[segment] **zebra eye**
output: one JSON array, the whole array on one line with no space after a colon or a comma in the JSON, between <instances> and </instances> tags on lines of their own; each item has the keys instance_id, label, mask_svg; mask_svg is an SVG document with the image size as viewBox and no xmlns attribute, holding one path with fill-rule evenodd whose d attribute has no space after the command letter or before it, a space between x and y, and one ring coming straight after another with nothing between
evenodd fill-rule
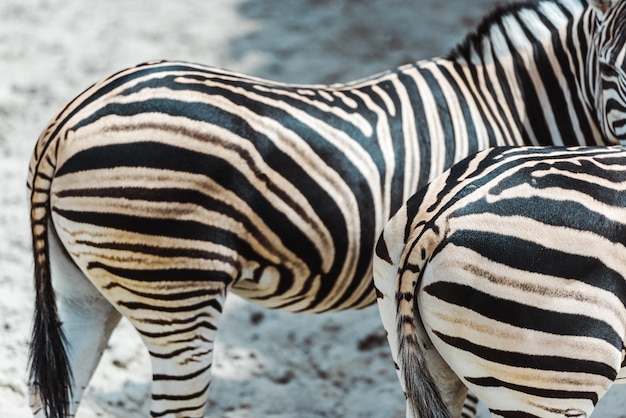
<instances>
[{"instance_id":1,"label":"zebra eye","mask_svg":"<svg viewBox=\"0 0 626 418\"><path fill-rule=\"evenodd\" d=\"M619 77L619 73L616 68L612 65L605 63L600 63L599 66L600 72L604 77L611 78L615 78Z\"/></svg>"}]
</instances>

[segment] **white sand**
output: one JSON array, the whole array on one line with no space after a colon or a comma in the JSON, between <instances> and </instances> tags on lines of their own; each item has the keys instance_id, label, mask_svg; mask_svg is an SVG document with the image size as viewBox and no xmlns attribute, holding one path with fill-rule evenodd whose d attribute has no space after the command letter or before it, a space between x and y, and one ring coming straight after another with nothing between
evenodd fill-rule
<instances>
[{"instance_id":1,"label":"white sand","mask_svg":"<svg viewBox=\"0 0 626 418\"><path fill-rule=\"evenodd\" d=\"M181 0L177 1L115 0L89 2L74 0L1 0L0 15L0 418L29 417L25 379L26 356L32 306L30 247L24 185L29 154L43 126L66 102L98 79L120 69L152 58L182 59L231 69L281 81L318 83L348 81L415 60L445 54L497 2L493 0L452 1L430 0L401 1L397 0ZM233 418L354 417L404 417L404 405L376 309L321 316L296 315L264 310L233 297L229 300L219 336L214 379L208 416ZM123 322L115 333L79 410L78 417L133 417L147 414L150 370L147 354L129 324ZM620 389L611 390L594 417L626 417Z\"/></svg>"}]
</instances>

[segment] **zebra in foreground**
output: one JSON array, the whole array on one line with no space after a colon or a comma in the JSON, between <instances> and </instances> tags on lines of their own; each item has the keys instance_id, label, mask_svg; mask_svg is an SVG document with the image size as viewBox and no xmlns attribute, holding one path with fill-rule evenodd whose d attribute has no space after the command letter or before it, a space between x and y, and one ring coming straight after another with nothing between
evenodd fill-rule
<instances>
[{"instance_id":1,"label":"zebra in foreground","mask_svg":"<svg viewBox=\"0 0 626 418\"><path fill-rule=\"evenodd\" d=\"M505 417L588 417L601 397L616 380L624 377L623 361L626 330L626 146L606 147L545 147L499 148L483 151L457 164L411 198L390 220L377 243L374 276L380 311L407 400L408 417L458 417L467 388L488 406L493 415Z\"/></svg>"},{"instance_id":2,"label":"zebra in foreground","mask_svg":"<svg viewBox=\"0 0 626 418\"><path fill-rule=\"evenodd\" d=\"M568 0L545 0L512 5L495 11L446 58L423 61L352 83L327 86L286 85L189 63L155 62L124 70L88 88L54 118L36 144L28 177L35 267L36 306L30 357L31 404L36 415L58 417L73 415L110 335L123 314L139 332L151 356L153 371L152 416L202 416L210 383L214 340L226 294L231 291L268 308L315 313L361 308L375 303L371 265L376 240L386 220L420 187L460 159L494 145L548 144L589 145L611 143L625 137L624 127L617 120L624 112L622 34L623 4L619 2Z\"/></svg>"}]
</instances>

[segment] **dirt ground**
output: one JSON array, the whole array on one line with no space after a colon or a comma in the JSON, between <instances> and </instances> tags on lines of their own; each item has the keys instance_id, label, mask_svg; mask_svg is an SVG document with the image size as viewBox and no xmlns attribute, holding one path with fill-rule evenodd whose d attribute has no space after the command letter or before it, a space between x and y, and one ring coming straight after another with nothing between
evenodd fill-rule
<instances>
[{"instance_id":1,"label":"dirt ground","mask_svg":"<svg viewBox=\"0 0 626 418\"><path fill-rule=\"evenodd\" d=\"M1 0L0 15L0 418L29 417L25 369L33 299L25 182L29 154L44 125L69 100L93 82L118 70L150 59L181 59L236 70L279 81L305 83L329 83L354 80L401 64L444 54L463 38L498 1L378 0L181 0L177 1L117 0L87 2L76 0ZM316 316L289 314L265 310L235 297L228 300L216 350L215 379L207 416L232 418L353 417L404 417L404 403L376 309ZM79 409L78 418L146 416L148 409L150 370L148 356L133 330L124 321L115 333ZM611 389L593 417L626 417L624 389Z\"/></svg>"}]
</instances>

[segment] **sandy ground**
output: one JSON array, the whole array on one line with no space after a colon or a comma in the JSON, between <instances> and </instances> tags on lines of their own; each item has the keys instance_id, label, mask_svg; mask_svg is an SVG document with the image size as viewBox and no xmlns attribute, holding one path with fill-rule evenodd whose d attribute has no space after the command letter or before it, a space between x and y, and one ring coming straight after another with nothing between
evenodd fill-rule
<instances>
[{"instance_id":1,"label":"sandy ground","mask_svg":"<svg viewBox=\"0 0 626 418\"><path fill-rule=\"evenodd\" d=\"M24 183L28 159L40 130L67 101L98 79L127 66L158 58L181 59L232 69L280 81L311 83L348 81L415 60L445 54L497 1L489 0L462 1L416 0L411 2L398 0L181 0L177 1L113 0L88 2L75 0L1 0L0 5L0 418L29 416L25 383L26 357L32 307L31 266ZM207 416L232 418L353 417L404 417L404 405L376 309L317 316L288 314L261 309L233 296L228 301L216 351L215 379ZM114 334L79 411L78 417L133 417L147 414L150 370L147 354L133 330L124 321ZM593 417L626 417L624 390L612 389Z\"/></svg>"}]
</instances>

